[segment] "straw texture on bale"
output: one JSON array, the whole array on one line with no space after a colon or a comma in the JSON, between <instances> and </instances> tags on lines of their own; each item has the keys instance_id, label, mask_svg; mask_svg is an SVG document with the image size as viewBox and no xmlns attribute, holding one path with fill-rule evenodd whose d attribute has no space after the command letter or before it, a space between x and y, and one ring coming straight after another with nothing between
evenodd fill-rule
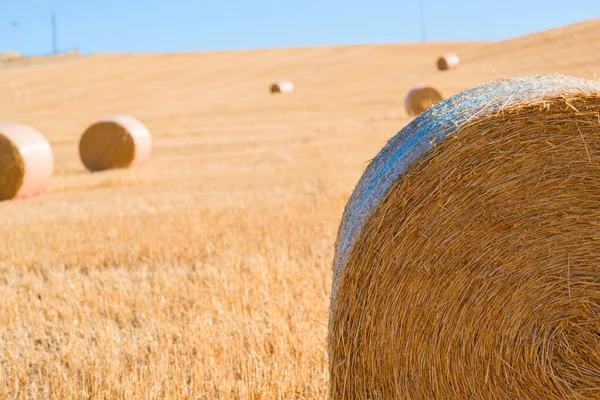
<instances>
[{"instance_id":1,"label":"straw texture on bale","mask_svg":"<svg viewBox=\"0 0 600 400\"><path fill-rule=\"evenodd\" d=\"M427 110L427 109L443 100L442 94L436 89L434 87L422 85L417 85L409 91L405 99L405 106L407 113L411 116L416 116Z\"/></svg>"},{"instance_id":2,"label":"straw texture on bale","mask_svg":"<svg viewBox=\"0 0 600 400\"><path fill-rule=\"evenodd\" d=\"M149 131L141 122L134 118L126 115L116 115L99 120L87 128L80 139L79 148L80 158L87 169L91 171L99 171L117 168L133 167L142 163L150 156L152 149L152 139Z\"/></svg>"},{"instance_id":3,"label":"straw texture on bale","mask_svg":"<svg viewBox=\"0 0 600 400\"><path fill-rule=\"evenodd\" d=\"M12 124L0 124L0 200L5 200L30 197L38 195L45 190L53 173L54 161L51 147L43 135L31 127L14 123Z\"/></svg>"},{"instance_id":4,"label":"straw texture on bale","mask_svg":"<svg viewBox=\"0 0 600 400\"><path fill-rule=\"evenodd\" d=\"M468 90L429 109L392 138L365 170L346 207L336 243L329 327L330 395L332 399L600 399L600 82L579 78L555 75L522 77L497 81Z\"/></svg>"},{"instance_id":5,"label":"straw texture on bale","mask_svg":"<svg viewBox=\"0 0 600 400\"><path fill-rule=\"evenodd\" d=\"M460 60L458 56L454 54L445 54L438 58L437 62L437 66L439 70L443 71L457 68L459 66Z\"/></svg>"},{"instance_id":6,"label":"straw texture on bale","mask_svg":"<svg viewBox=\"0 0 600 400\"><path fill-rule=\"evenodd\" d=\"M270 88L270 92L273 93L289 93L293 92L294 88L294 86L292 82L288 81L280 81L272 84Z\"/></svg>"}]
</instances>

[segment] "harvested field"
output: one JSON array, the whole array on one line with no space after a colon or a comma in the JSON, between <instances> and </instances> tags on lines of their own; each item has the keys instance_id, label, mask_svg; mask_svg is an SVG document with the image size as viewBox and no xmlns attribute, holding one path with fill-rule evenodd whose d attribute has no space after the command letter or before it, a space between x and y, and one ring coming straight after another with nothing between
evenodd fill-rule
<instances>
[{"instance_id":1,"label":"harvested field","mask_svg":"<svg viewBox=\"0 0 600 400\"><path fill-rule=\"evenodd\" d=\"M600 21L591 21L583 31L578 24L540 42L544 51L525 51L515 62L496 49L530 42L528 36L503 43L443 43L301 48L189 54L125 55L101 54L0 70L0 120L33 125L49 139L54 153L56 170L44 194L27 200L0 202L0 397L33 398L113 398L323 399L328 397L327 327L332 278L333 245L343 209L368 160L375 156L385 142L410 121L403 107L404 96L418 81L433 85L448 96L486 81L527 72L558 72L591 78L599 64L599 42L585 39L600 28ZM78 140L90 121L112 114L136 115L152 133L152 157L136 168L89 173L79 159ZM293 81L296 89L292 96L272 96L265 88L281 75ZM432 61L447 51L461 56L461 68L440 73ZM579 46L587 46L570 57L549 57Z\"/></svg>"}]
</instances>

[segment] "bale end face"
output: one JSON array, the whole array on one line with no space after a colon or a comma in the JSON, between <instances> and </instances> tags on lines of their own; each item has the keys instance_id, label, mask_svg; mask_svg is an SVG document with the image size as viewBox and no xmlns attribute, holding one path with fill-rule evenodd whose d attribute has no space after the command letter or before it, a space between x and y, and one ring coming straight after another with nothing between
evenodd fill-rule
<instances>
[{"instance_id":1,"label":"bale end face","mask_svg":"<svg viewBox=\"0 0 600 400\"><path fill-rule=\"evenodd\" d=\"M23 183L25 171L25 165L18 148L5 136L0 133L0 201L12 199L16 197Z\"/></svg>"},{"instance_id":2,"label":"bale end face","mask_svg":"<svg viewBox=\"0 0 600 400\"><path fill-rule=\"evenodd\" d=\"M53 171L54 163L52 150L47 140L33 128L18 124L0 124L0 200L6 200L18 198L25 198L35 196L43 192L49 183Z\"/></svg>"},{"instance_id":3,"label":"bale end face","mask_svg":"<svg viewBox=\"0 0 600 400\"><path fill-rule=\"evenodd\" d=\"M439 104L416 119L391 140L367 168L346 207L338 235L329 329L330 393L332 399L375 398L476 398L579 399L597 397L600 384L600 208L600 122L600 83L572 77L554 76L517 78L480 86Z\"/></svg>"},{"instance_id":4,"label":"bale end face","mask_svg":"<svg viewBox=\"0 0 600 400\"><path fill-rule=\"evenodd\" d=\"M289 93L293 92L294 88L294 86L292 82L286 81L281 81L279 82L273 83L270 88L270 92L273 93Z\"/></svg>"},{"instance_id":5,"label":"bale end face","mask_svg":"<svg viewBox=\"0 0 600 400\"><path fill-rule=\"evenodd\" d=\"M459 57L457 55L453 54L447 54L438 58L437 62L437 66L440 71L444 71L457 68L460 63Z\"/></svg>"},{"instance_id":6,"label":"bale end face","mask_svg":"<svg viewBox=\"0 0 600 400\"><path fill-rule=\"evenodd\" d=\"M142 163L149 157L152 145L151 137L146 127L138 121L128 116L113 116L101 120L88 127L80 139L79 150L81 161L88 170L93 172L134 166Z\"/></svg>"}]
</instances>

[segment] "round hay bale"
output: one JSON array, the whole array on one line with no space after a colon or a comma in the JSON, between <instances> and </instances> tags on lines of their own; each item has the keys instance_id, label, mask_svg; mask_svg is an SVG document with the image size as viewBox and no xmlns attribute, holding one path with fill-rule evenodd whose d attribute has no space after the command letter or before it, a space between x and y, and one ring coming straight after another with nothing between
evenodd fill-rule
<instances>
[{"instance_id":1,"label":"round hay bale","mask_svg":"<svg viewBox=\"0 0 600 400\"><path fill-rule=\"evenodd\" d=\"M99 120L88 127L81 137L79 145L80 158L85 166L89 171L99 171L117 168L126 168L141 164L150 156L152 149L152 138L147 128L138 120L126 115L115 115Z\"/></svg>"},{"instance_id":2,"label":"round hay bale","mask_svg":"<svg viewBox=\"0 0 600 400\"><path fill-rule=\"evenodd\" d=\"M25 198L35 196L43 192L47 186L53 173L54 163L53 154L50 145L43 135L31 127L12 123L0 124L0 200L6 200L18 198Z\"/></svg>"},{"instance_id":3,"label":"round hay bale","mask_svg":"<svg viewBox=\"0 0 600 400\"><path fill-rule=\"evenodd\" d=\"M434 105L443 100L443 96L438 90L433 87L424 85L418 85L411 89L405 98L405 107L409 116L417 116Z\"/></svg>"},{"instance_id":4,"label":"round hay bale","mask_svg":"<svg viewBox=\"0 0 600 400\"><path fill-rule=\"evenodd\" d=\"M294 86L292 82L288 81L280 81L272 84L270 88L270 92L273 93L289 93L293 92L294 88Z\"/></svg>"},{"instance_id":5,"label":"round hay bale","mask_svg":"<svg viewBox=\"0 0 600 400\"><path fill-rule=\"evenodd\" d=\"M443 71L457 68L460 62L460 60L458 56L454 54L445 54L438 58L437 62L437 66L439 70Z\"/></svg>"},{"instance_id":6,"label":"round hay bale","mask_svg":"<svg viewBox=\"0 0 600 400\"><path fill-rule=\"evenodd\" d=\"M333 399L375 398L438 399L578 399L599 397L600 389L600 82L555 74L501 80L468 90L429 109L390 140L367 168L346 205L336 242L329 328L330 392Z\"/></svg>"}]
</instances>

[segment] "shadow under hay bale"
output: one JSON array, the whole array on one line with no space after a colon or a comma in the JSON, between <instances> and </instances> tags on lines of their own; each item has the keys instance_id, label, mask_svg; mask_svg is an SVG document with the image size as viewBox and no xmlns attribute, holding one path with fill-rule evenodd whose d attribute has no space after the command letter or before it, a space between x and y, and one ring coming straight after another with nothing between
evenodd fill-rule
<instances>
[{"instance_id":1,"label":"shadow under hay bale","mask_svg":"<svg viewBox=\"0 0 600 400\"><path fill-rule=\"evenodd\" d=\"M270 88L270 92L273 93L290 93L294 91L294 86L292 82L288 81L280 81L272 84Z\"/></svg>"},{"instance_id":2,"label":"shadow under hay bale","mask_svg":"<svg viewBox=\"0 0 600 400\"><path fill-rule=\"evenodd\" d=\"M429 109L392 138L365 170L345 209L336 243L329 327L330 395L332 399L378 398L393 399L568 399L598 398L600 385L600 145L600 82L578 78L554 75L513 78L483 85L459 94Z\"/></svg>"},{"instance_id":3,"label":"shadow under hay bale","mask_svg":"<svg viewBox=\"0 0 600 400\"><path fill-rule=\"evenodd\" d=\"M411 116L416 116L427 110L427 109L443 100L442 94L436 89L430 86L418 85L411 89L405 98L405 106L407 113Z\"/></svg>"},{"instance_id":4,"label":"shadow under hay bale","mask_svg":"<svg viewBox=\"0 0 600 400\"><path fill-rule=\"evenodd\" d=\"M17 124L0 124L0 200L5 200L37 196L45 190L53 173L54 163L52 150L48 142L41 133L28 126Z\"/></svg>"},{"instance_id":5,"label":"shadow under hay bale","mask_svg":"<svg viewBox=\"0 0 600 400\"><path fill-rule=\"evenodd\" d=\"M79 150L81 161L88 170L93 172L111 169L132 167L140 164L147 160L152 150L152 138L147 128L139 121L127 115L116 115L99 120L88 127L81 137L79 145Z\"/></svg>"},{"instance_id":6,"label":"shadow under hay bale","mask_svg":"<svg viewBox=\"0 0 600 400\"><path fill-rule=\"evenodd\" d=\"M437 66L440 71L444 71L454 69L458 67L460 63L460 60L458 56L454 54L445 54L438 58L437 62Z\"/></svg>"}]
</instances>

